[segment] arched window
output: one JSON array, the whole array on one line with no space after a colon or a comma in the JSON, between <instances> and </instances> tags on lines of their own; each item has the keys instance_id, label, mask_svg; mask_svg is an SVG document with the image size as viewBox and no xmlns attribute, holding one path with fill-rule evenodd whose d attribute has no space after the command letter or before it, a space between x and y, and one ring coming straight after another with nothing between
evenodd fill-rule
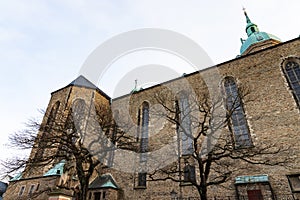
<instances>
[{"instance_id":1,"label":"arched window","mask_svg":"<svg viewBox=\"0 0 300 200\"><path fill-rule=\"evenodd\" d=\"M283 69L283 71L288 81L289 85L292 90L294 96L297 102L298 106L300 106L300 70L299 59L288 59L288 60L284 62Z\"/></svg>"},{"instance_id":2,"label":"arched window","mask_svg":"<svg viewBox=\"0 0 300 200\"><path fill-rule=\"evenodd\" d=\"M242 100L240 98L238 88L236 83L233 77L226 77L224 80L223 85L223 89L225 96L226 109L230 117L229 129L233 132L234 136L234 139L236 147L247 147L252 146L248 125L245 116L245 112L244 112Z\"/></svg>"},{"instance_id":3,"label":"arched window","mask_svg":"<svg viewBox=\"0 0 300 200\"><path fill-rule=\"evenodd\" d=\"M140 150L142 154L141 155L141 161L146 161L146 156L142 153L146 153L148 150L148 137L149 119L149 104L146 102L145 101L142 105L142 124L141 137Z\"/></svg>"},{"instance_id":4,"label":"arched window","mask_svg":"<svg viewBox=\"0 0 300 200\"><path fill-rule=\"evenodd\" d=\"M72 135L72 142L75 143L79 136L77 132L83 130L84 122L84 120L86 105L85 101L82 99L76 99L73 103L71 107L65 124L65 128L68 134L71 135Z\"/></svg>"},{"instance_id":5,"label":"arched window","mask_svg":"<svg viewBox=\"0 0 300 200\"><path fill-rule=\"evenodd\" d=\"M148 152L148 146L149 128L149 104L146 102L145 101L142 105L142 121L140 146L140 162L147 162L147 157L146 152ZM143 171L138 173L138 187L146 187L146 181L147 173ZM140 114L140 110L139 109L138 114ZM138 121L140 121L139 117L138 116Z\"/></svg>"},{"instance_id":6,"label":"arched window","mask_svg":"<svg viewBox=\"0 0 300 200\"><path fill-rule=\"evenodd\" d=\"M82 125L85 114L86 104L84 100L82 99L77 99L73 102L72 109L72 113L74 121L75 123L76 121L74 120L78 120L78 123L79 121L80 125Z\"/></svg>"},{"instance_id":7,"label":"arched window","mask_svg":"<svg viewBox=\"0 0 300 200\"><path fill-rule=\"evenodd\" d=\"M52 107L47 120L46 124L43 129L43 133L42 131L40 137L38 137L39 141L38 142L38 149L36 153L35 154L34 159L38 160L42 158L45 150L46 147L47 149L47 141L49 141L49 136L51 135L51 131L55 128L56 116L58 112L60 104L60 103L58 100Z\"/></svg>"},{"instance_id":8,"label":"arched window","mask_svg":"<svg viewBox=\"0 0 300 200\"><path fill-rule=\"evenodd\" d=\"M182 155L189 155L193 154L193 138L191 128L191 121L190 116L191 112L187 94L185 92L181 92L179 95L179 102L180 115L179 119L180 121L180 125L179 129L181 137L181 143Z\"/></svg>"},{"instance_id":9,"label":"arched window","mask_svg":"<svg viewBox=\"0 0 300 200\"><path fill-rule=\"evenodd\" d=\"M45 129L46 131L50 131L50 129L52 129L54 125L56 120L56 116L60 105L60 103L58 100L53 106L51 109L50 113L48 117L47 122Z\"/></svg>"}]
</instances>

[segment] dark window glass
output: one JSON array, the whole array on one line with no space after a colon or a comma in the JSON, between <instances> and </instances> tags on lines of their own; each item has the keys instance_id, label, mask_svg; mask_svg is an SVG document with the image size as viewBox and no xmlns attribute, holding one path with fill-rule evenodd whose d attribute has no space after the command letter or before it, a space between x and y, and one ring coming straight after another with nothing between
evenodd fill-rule
<instances>
[{"instance_id":1,"label":"dark window glass","mask_svg":"<svg viewBox=\"0 0 300 200\"><path fill-rule=\"evenodd\" d=\"M29 192L29 196L30 195L33 193L35 185L31 185Z\"/></svg>"},{"instance_id":2,"label":"dark window glass","mask_svg":"<svg viewBox=\"0 0 300 200\"><path fill-rule=\"evenodd\" d=\"M138 173L138 186L146 187L146 173Z\"/></svg>"},{"instance_id":3,"label":"dark window glass","mask_svg":"<svg viewBox=\"0 0 300 200\"><path fill-rule=\"evenodd\" d=\"M293 92L293 94L297 102L298 106L300 105L300 67L298 62L294 61L288 61L283 68L283 70L288 81L289 85Z\"/></svg>"},{"instance_id":4,"label":"dark window glass","mask_svg":"<svg viewBox=\"0 0 300 200\"><path fill-rule=\"evenodd\" d=\"M189 182L194 182L196 179L195 171L195 167L190 165L188 165L184 167L184 181Z\"/></svg>"},{"instance_id":5,"label":"dark window glass","mask_svg":"<svg viewBox=\"0 0 300 200\"><path fill-rule=\"evenodd\" d=\"M243 107L242 101L239 96L238 88L233 78L232 77L228 77L226 78L225 78L223 86L225 94L226 108L229 114L230 114L231 124L230 122L231 130L233 131L235 143L237 147L244 147L251 146L252 144L246 119L245 120L245 115Z\"/></svg>"},{"instance_id":6,"label":"dark window glass","mask_svg":"<svg viewBox=\"0 0 300 200\"><path fill-rule=\"evenodd\" d=\"M94 200L100 200L101 196L101 192L94 192Z\"/></svg>"},{"instance_id":7,"label":"dark window glass","mask_svg":"<svg viewBox=\"0 0 300 200\"><path fill-rule=\"evenodd\" d=\"M25 188L25 186L21 186L19 193L19 196L22 196L24 192Z\"/></svg>"}]
</instances>

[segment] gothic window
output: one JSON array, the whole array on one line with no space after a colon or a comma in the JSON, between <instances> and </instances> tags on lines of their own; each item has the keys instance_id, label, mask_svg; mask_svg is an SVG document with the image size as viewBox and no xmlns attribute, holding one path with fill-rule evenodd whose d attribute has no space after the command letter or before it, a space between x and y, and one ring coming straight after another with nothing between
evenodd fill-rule
<instances>
[{"instance_id":1,"label":"gothic window","mask_svg":"<svg viewBox=\"0 0 300 200\"><path fill-rule=\"evenodd\" d=\"M29 195L33 195L32 194L34 190L35 185L31 185L31 186L28 193Z\"/></svg>"},{"instance_id":2,"label":"gothic window","mask_svg":"<svg viewBox=\"0 0 300 200\"><path fill-rule=\"evenodd\" d=\"M79 136L77 132L83 130L84 123L84 119L86 106L85 101L82 99L76 99L73 103L68 115L65 126L66 128L67 133L73 136L72 138L72 142L75 143Z\"/></svg>"},{"instance_id":3,"label":"gothic window","mask_svg":"<svg viewBox=\"0 0 300 200\"><path fill-rule=\"evenodd\" d=\"M195 170L195 166L187 165L184 167L184 181L187 182L195 182L196 180Z\"/></svg>"},{"instance_id":4,"label":"gothic window","mask_svg":"<svg viewBox=\"0 0 300 200\"><path fill-rule=\"evenodd\" d=\"M180 96L179 100L180 118L180 125L179 129L181 137L181 143L182 155L191 155L193 152L193 141L191 128L191 124L190 113L191 113L190 106L189 104L187 95L183 92L181 92L179 98Z\"/></svg>"},{"instance_id":5,"label":"gothic window","mask_svg":"<svg viewBox=\"0 0 300 200\"><path fill-rule=\"evenodd\" d=\"M298 106L300 105L300 67L299 60L293 59L288 59L285 63L284 61L283 70L285 75L288 81L289 85L292 90L294 96L297 102Z\"/></svg>"},{"instance_id":6,"label":"gothic window","mask_svg":"<svg viewBox=\"0 0 300 200\"><path fill-rule=\"evenodd\" d=\"M229 129L233 132L234 136L234 139L236 147L248 147L252 145L248 125L246 120L242 101L240 98L238 88L236 83L233 77L226 77L223 83L223 89L225 94L225 98L227 113L229 114L230 118Z\"/></svg>"},{"instance_id":7,"label":"gothic window","mask_svg":"<svg viewBox=\"0 0 300 200\"><path fill-rule=\"evenodd\" d=\"M82 128L84 122L83 118L84 119L85 114L86 104L84 100L82 99L76 99L73 103L72 107L71 111L72 110L73 119L74 123L78 123L76 125L77 128L83 129ZM78 124L78 127L77 126Z\"/></svg>"},{"instance_id":8,"label":"gothic window","mask_svg":"<svg viewBox=\"0 0 300 200\"><path fill-rule=\"evenodd\" d=\"M137 122L137 129L136 138L136 142L138 142L140 138L140 131L141 133L140 128L141 114L141 109L138 109Z\"/></svg>"},{"instance_id":9,"label":"gothic window","mask_svg":"<svg viewBox=\"0 0 300 200\"><path fill-rule=\"evenodd\" d=\"M22 196L25 190L25 186L21 186L19 193L19 196Z\"/></svg>"},{"instance_id":10,"label":"gothic window","mask_svg":"<svg viewBox=\"0 0 300 200\"><path fill-rule=\"evenodd\" d=\"M51 128L53 128L55 121L56 117L60 104L60 103L58 100L53 106L51 109L49 116L47 120L47 125L46 123L45 131L50 131Z\"/></svg>"},{"instance_id":11,"label":"gothic window","mask_svg":"<svg viewBox=\"0 0 300 200\"><path fill-rule=\"evenodd\" d=\"M140 146L141 158L141 162L146 161L146 154L145 154L148 150L148 137L149 119L149 104L146 102L144 102L142 106L142 123L141 140Z\"/></svg>"},{"instance_id":12,"label":"gothic window","mask_svg":"<svg viewBox=\"0 0 300 200\"><path fill-rule=\"evenodd\" d=\"M114 123L112 133L111 140L112 142L108 152L107 165L108 167L112 167L113 165L114 158L115 152L115 148L114 146L116 145L117 141L118 126L119 120L119 110L115 110L113 115Z\"/></svg>"},{"instance_id":13,"label":"gothic window","mask_svg":"<svg viewBox=\"0 0 300 200\"><path fill-rule=\"evenodd\" d=\"M38 159L42 158L43 155L46 147L47 145L47 141L49 138L49 136L51 131L55 126L56 117L60 104L60 103L58 100L52 107L50 112L46 123L44 127L43 126L43 131L41 134L39 139L40 141L38 142L39 148L35 154L34 159Z\"/></svg>"},{"instance_id":14,"label":"gothic window","mask_svg":"<svg viewBox=\"0 0 300 200\"><path fill-rule=\"evenodd\" d=\"M69 155L69 145L65 145L64 143L72 144L76 144L80 136L80 131L83 129L85 112L86 106L85 101L82 99L76 99L73 103L69 110L69 112L66 120L64 126L64 130L65 134L62 135L63 142L60 144L58 154Z\"/></svg>"},{"instance_id":15,"label":"gothic window","mask_svg":"<svg viewBox=\"0 0 300 200\"><path fill-rule=\"evenodd\" d=\"M142 172L143 173L138 173L138 186L141 187L146 187L146 173Z\"/></svg>"}]
</instances>

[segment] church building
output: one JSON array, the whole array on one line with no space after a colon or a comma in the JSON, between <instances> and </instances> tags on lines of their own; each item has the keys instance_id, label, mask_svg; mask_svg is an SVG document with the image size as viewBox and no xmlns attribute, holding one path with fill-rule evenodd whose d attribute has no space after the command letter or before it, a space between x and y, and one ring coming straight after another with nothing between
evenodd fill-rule
<instances>
[{"instance_id":1,"label":"church building","mask_svg":"<svg viewBox=\"0 0 300 200\"><path fill-rule=\"evenodd\" d=\"M78 173L79 165L84 167L80 170L85 170L95 164L91 171L85 171L83 175L90 173L86 190L86 200L120 200L201 199L205 199L255 200L300 199L300 37L283 42L276 36L259 30L258 26L252 22L245 11L247 39L241 39L240 55L233 59L190 74L147 88L136 88L124 96L112 98L83 76L78 77L68 85L51 93L51 97L39 131L35 146L32 150L28 163L41 162L40 158L51 158L52 160L36 166L29 164L21 174L12 178L4 195L4 200L30 199L43 200L71 200L80 198L78 191L83 191L81 177ZM81 155L86 155L80 164ZM80 153L75 151L81 145ZM81 165L89 159L89 164Z\"/></svg>"}]
</instances>

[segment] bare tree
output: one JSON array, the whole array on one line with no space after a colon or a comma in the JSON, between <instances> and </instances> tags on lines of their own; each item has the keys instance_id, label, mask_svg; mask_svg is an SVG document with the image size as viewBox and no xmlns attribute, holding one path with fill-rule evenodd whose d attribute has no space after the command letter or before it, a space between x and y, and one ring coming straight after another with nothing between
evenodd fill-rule
<instances>
[{"instance_id":1,"label":"bare tree","mask_svg":"<svg viewBox=\"0 0 300 200\"><path fill-rule=\"evenodd\" d=\"M65 112L56 110L52 110L44 115L45 120L42 124L32 119L27 125L27 128L12 135L9 138L11 146L24 150L31 149L31 155L27 158L15 158L2 162L9 173L24 169L24 174L29 177L31 174L36 172L39 168L53 165L63 160L65 161L64 170L64 176L57 187L73 190L79 200L85 200L87 197L88 186L91 178L96 169L101 170L101 168L108 165L113 155L112 153L116 148L114 144L124 138L124 132L119 129L114 122L112 117L112 113L109 106L102 106L96 105L88 106L82 101L75 101L71 107ZM96 144L97 150L92 146ZM45 190L50 191L51 187ZM72 180L76 177L76 181Z\"/></svg>"},{"instance_id":2,"label":"bare tree","mask_svg":"<svg viewBox=\"0 0 300 200\"><path fill-rule=\"evenodd\" d=\"M183 92L176 95L171 94L169 90L163 90L156 94L156 101L164 108L164 112L153 110L151 114L166 118L171 123L176 125L176 129L178 142L178 162L175 162L163 168L158 168L149 174L150 181L160 181L171 180L183 184L188 184L194 186L197 190L201 199L206 200L209 187L213 185L219 185L228 181L235 171L241 170L241 163L252 165L286 165L288 157L289 147L283 146L274 142L265 143L262 141L251 142L250 133L246 123L242 99L252 101L248 96L250 93L249 89L242 88L234 94L225 94L219 95L213 99L204 94L198 95L191 92ZM275 159L270 159L275 155L282 155ZM236 126L236 120L240 120L240 124Z\"/></svg>"}]
</instances>

